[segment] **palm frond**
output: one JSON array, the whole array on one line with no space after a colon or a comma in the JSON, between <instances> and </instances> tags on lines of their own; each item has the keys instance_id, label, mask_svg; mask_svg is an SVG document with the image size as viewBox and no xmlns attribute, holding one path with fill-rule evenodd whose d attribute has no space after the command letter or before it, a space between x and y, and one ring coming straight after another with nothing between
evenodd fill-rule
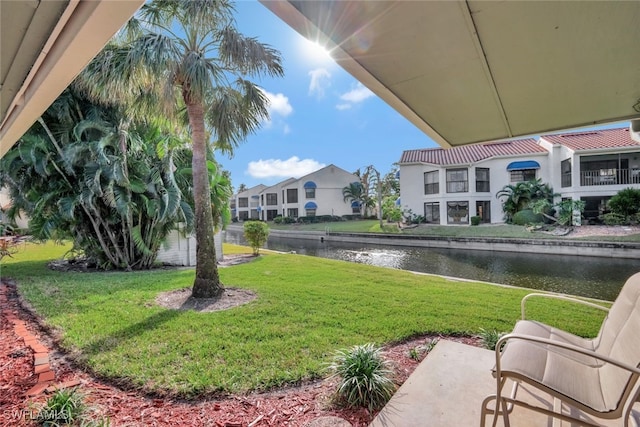
<instances>
[{"instance_id":1,"label":"palm frond","mask_svg":"<svg viewBox=\"0 0 640 427\"><path fill-rule=\"evenodd\" d=\"M284 75L284 69L282 65L282 59L278 51L267 45L259 42L256 38L246 37L239 33L234 26L230 25L221 29L220 36L219 52L221 61L227 66L238 69L242 74L256 76L266 75L272 77L280 77Z\"/></svg>"}]
</instances>

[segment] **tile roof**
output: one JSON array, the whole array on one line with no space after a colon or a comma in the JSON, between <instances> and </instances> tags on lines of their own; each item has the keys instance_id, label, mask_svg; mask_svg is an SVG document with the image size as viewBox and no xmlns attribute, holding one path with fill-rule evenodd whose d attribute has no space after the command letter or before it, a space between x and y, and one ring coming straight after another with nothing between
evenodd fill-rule
<instances>
[{"instance_id":1,"label":"tile roof","mask_svg":"<svg viewBox=\"0 0 640 427\"><path fill-rule=\"evenodd\" d=\"M548 154L548 151L539 145L534 138L525 139L502 142L494 142L462 146L446 149L440 148L408 150L403 152L399 163L426 163L440 165L451 165L470 164L493 157L512 156L534 154Z\"/></svg>"},{"instance_id":2,"label":"tile roof","mask_svg":"<svg viewBox=\"0 0 640 427\"><path fill-rule=\"evenodd\" d=\"M614 148L635 147L640 148L640 144L632 139L627 128L618 128L614 129L599 130L548 135L543 135L541 138L555 145L563 145L574 151Z\"/></svg>"}]
</instances>

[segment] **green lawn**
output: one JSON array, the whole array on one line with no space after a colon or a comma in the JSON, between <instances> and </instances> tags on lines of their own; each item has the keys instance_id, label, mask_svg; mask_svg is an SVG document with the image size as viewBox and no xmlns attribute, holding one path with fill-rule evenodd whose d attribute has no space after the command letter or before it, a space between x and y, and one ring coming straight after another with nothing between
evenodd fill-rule
<instances>
[{"instance_id":1,"label":"green lawn","mask_svg":"<svg viewBox=\"0 0 640 427\"><path fill-rule=\"evenodd\" d=\"M485 237L531 239L571 239L594 240L593 236L588 238L559 237L537 232L529 232L522 226L504 224L472 226L462 225L448 226L423 224L415 228L410 228L398 231L396 225L384 223L384 233L401 233L407 235L418 235L448 237ZM356 220L313 224L295 224L281 225L269 223L270 228L277 230L321 231L342 232L365 232L380 233L379 220ZM640 242L640 234L624 236L598 236L596 240L605 241L634 242Z\"/></svg>"},{"instance_id":2,"label":"green lawn","mask_svg":"<svg viewBox=\"0 0 640 427\"><path fill-rule=\"evenodd\" d=\"M193 396L219 392L234 393L266 389L324 376L326 363L335 350L369 342L385 344L428 333L455 334L476 334L480 329L509 331L519 316L519 302L526 290L463 282L383 268L291 254L266 254L249 263L219 270L225 285L255 290L259 298L246 305L214 314L166 310L153 303L158 292L189 287L195 275L191 269L96 273L64 273L47 270L45 261L60 256L67 248L58 246L29 244L11 259L2 260L1 275L17 279L21 293L47 322L61 332L64 348L77 354L81 361L100 376L129 382L148 391ZM585 336L596 334L602 317L601 313L555 301L544 301L532 306L530 316ZM243 248L225 245L227 253L247 251Z\"/></svg>"}]
</instances>

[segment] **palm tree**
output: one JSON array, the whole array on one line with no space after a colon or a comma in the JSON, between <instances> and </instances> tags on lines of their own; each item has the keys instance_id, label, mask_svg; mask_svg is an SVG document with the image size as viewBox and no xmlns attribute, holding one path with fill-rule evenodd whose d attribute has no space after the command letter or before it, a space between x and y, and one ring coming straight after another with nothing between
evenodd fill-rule
<instances>
[{"instance_id":1,"label":"palm tree","mask_svg":"<svg viewBox=\"0 0 640 427\"><path fill-rule=\"evenodd\" d=\"M229 154L268 117L267 107L268 101L263 91L246 77L284 75L280 56L277 51L253 38L245 37L236 30L233 18L234 6L227 0L155 0L144 5L139 12L127 25L122 37L100 53L81 75L79 82L97 98L106 99L115 95L128 97L138 113L146 113L160 106L165 117L180 120L189 127L193 153L192 161L196 240L196 275L191 296L198 298L217 297L223 290L217 268L213 231L215 226L212 216L210 184L206 160L213 148ZM211 138L214 142L212 147L207 143Z\"/></svg>"},{"instance_id":2,"label":"palm tree","mask_svg":"<svg viewBox=\"0 0 640 427\"><path fill-rule=\"evenodd\" d=\"M507 185L495 195L498 198L504 197L503 204L503 210L505 213L505 220L510 223L514 214L522 210L530 208L531 204L539 200L544 200L548 202L552 205L554 198L558 196L549 185L544 183L539 179L536 179Z\"/></svg>"},{"instance_id":3,"label":"palm tree","mask_svg":"<svg viewBox=\"0 0 640 427\"><path fill-rule=\"evenodd\" d=\"M361 182L356 182L351 183L347 186L342 189L343 200L346 202L348 201L353 203L357 203L359 207L361 215L363 208L366 204L367 198L364 187Z\"/></svg>"}]
</instances>

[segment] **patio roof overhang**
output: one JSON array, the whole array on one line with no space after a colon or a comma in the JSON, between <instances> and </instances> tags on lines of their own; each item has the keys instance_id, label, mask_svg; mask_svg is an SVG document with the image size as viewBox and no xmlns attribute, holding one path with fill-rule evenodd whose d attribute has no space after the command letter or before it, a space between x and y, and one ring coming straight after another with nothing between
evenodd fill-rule
<instances>
[{"instance_id":1,"label":"patio roof overhang","mask_svg":"<svg viewBox=\"0 0 640 427\"><path fill-rule=\"evenodd\" d=\"M446 147L531 135L593 125L640 119L640 57L637 53L640 39L640 2L522 2L471 0L459 1L345 1L259 0L269 9L306 38L324 43L330 49L336 62L440 145Z\"/></svg>"},{"instance_id":2,"label":"patio roof overhang","mask_svg":"<svg viewBox=\"0 0 640 427\"><path fill-rule=\"evenodd\" d=\"M144 0L90 0L20 0L20 1L0 1L1 54L0 59L0 158L19 139L73 79L144 2Z\"/></svg>"}]
</instances>

